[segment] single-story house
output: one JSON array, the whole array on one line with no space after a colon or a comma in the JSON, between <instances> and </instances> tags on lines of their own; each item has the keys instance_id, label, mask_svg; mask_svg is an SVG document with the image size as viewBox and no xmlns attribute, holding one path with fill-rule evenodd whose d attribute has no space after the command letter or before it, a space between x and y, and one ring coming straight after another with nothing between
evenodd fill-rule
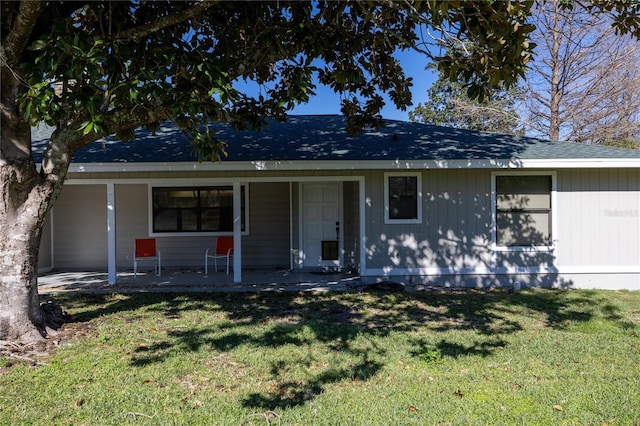
<instances>
[{"instance_id":1,"label":"single-story house","mask_svg":"<svg viewBox=\"0 0 640 426\"><path fill-rule=\"evenodd\" d=\"M192 156L189 141L168 122L154 134L139 128L135 140L121 143L111 139L97 141L79 151L72 162L64 189L47 222L40 251L39 270L108 270L110 282L115 283L118 271L131 270L134 239L154 237L162 253L162 268L204 268L204 252L218 236L233 235L235 244L232 279L241 283L243 269L276 267L294 270L355 270L365 282L385 280L410 284L479 287L503 286L624 289L640 290L640 151L463 130L390 120L382 128L349 138L342 116L290 116L287 123L272 122L263 132L235 131L224 125L217 126L217 134L228 143L228 157L219 163L199 162ZM41 128L34 131L35 157L41 156L47 139Z\"/></svg>"}]
</instances>

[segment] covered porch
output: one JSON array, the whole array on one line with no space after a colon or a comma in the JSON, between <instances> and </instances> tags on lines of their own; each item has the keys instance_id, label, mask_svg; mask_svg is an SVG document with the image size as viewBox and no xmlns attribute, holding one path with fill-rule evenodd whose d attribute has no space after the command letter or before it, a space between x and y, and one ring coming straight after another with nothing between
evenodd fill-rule
<instances>
[{"instance_id":1,"label":"covered porch","mask_svg":"<svg viewBox=\"0 0 640 426\"><path fill-rule=\"evenodd\" d=\"M50 271L105 271L107 285L129 286L132 281L134 239L154 238L162 257L162 279L154 280L154 285L166 282L192 280L193 285L253 284L268 281L280 283L318 282L318 271L359 271L364 264L361 244L364 239L364 177L356 175L334 175L279 177L236 177L227 173L209 177L186 177L174 178L158 177L106 179L70 179L47 222L41 244L39 270L46 281ZM158 218L162 213L154 196L157 187L166 192L186 193L195 188L224 188L228 199L223 206L229 225L219 232L167 232L158 227ZM204 252L215 247L219 235L233 238L234 254L231 260L230 274L204 275ZM324 250L327 240L334 243L332 252L327 256ZM182 208L181 223L185 227L185 211L194 209ZM82 222L76 219L78 210L85 211ZM168 271L195 271L191 273L174 273L170 279ZM86 278L72 277L74 281L87 282ZM267 277L258 270L271 270Z\"/></svg>"}]
</instances>

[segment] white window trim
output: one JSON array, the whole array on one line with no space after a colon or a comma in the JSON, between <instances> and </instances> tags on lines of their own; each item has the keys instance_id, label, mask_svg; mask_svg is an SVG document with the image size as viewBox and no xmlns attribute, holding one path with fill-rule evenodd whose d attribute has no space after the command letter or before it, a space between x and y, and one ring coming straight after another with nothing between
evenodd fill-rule
<instances>
[{"instance_id":1,"label":"white window trim","mask_svg":"<svg viewBox=\"0 0 640 426\"><path fill-rule=\"evenodd\" d=\"M164 188L169 187L191 187L195 188L217 186L232 186L232 183L205 183L199 182L197 183L170 183L164 184L156 183L148 185L148 232L150 237L183 237L187 236L194 237L202 236L206 237L217 236L233 236L233 231L221 232L153 232L153 188L160 187ZM249 194L250 186L247 182L240 185L245 187L245 230L241 232L241 235L249 235L250 222L249 205Z\"/></svg>"},{"instance_id":2,"label":"white window trim","mask_svg":"<svg viewBox=\"0 0 640 426\"><path fill-rule=\"evenodd\" d=\"M557 181L555 171L520 171L516 172L491 172L491 222L490 226L491 234L491 246L493 251L500 252L554 252L557 248L557 237L558 233L557 226ZM550 245L538 246L510 246L498 245L497 240L497 199L496 176L509 176L511 175L538 176L551 176L551 228L552 240Z\"/></svg>"},{"instance_id":3,"label":"white window trim","mask_svg":"<svg viewBox=\"0 0 640 426\"><path fill-rule=\"evenodd\" d=\"M421 224L422 222L423 199L422 188L422 172L384 172L384 224ZM417 219L391 219L389 216L390 211L389 200L389 177L417 177Z\"/></svg>"}]
</instances>

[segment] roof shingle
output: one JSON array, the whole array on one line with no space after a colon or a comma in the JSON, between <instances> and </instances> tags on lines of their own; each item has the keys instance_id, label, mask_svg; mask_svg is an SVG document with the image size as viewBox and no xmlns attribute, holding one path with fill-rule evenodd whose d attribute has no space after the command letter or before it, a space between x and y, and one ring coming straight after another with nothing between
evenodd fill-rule
<instances>
[{"instance_id":1,"label":"roof shingle","mask_svg":"<svg viewBox=\"0 0 640 426\"><path fill-rule=\"evenodd\" d=\"M355 137L347 136L345 118L337 115L309 115L305 116L290 116L285 123L271 121L268 127L259 132L249 130L237 132L224 124L215 125L218 136L228 143L226 162L245 161L288 161L311 160L321 161L394 160L504 160L555 159L640 159L640 150L636 150L547 140L457 129L402 121L386 120L384 127L377 130L370 129ZM112 137L92 143L78 151L74 158L74 163L147 162L195 162L189 140L170 123L164 123L154 134L144 129L136 129L136 139L128 142L117 141ZM34 156L38 162L42 157L51 129L35 128L33 132Z\"/></svg>"}]
</instances>

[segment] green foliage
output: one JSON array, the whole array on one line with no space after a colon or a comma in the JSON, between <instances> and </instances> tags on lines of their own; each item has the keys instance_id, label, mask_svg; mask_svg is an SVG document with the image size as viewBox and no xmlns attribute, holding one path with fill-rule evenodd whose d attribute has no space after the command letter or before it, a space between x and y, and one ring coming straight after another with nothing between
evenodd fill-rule
<instances>
[{"instance_id":1,"label":"green foliage","mask_svg":"<svg viewBox=\"0 0 640 426\"><path fill-rule=\"evenodd\" d=\"M288 111L314 94L316 79L342 95L342 111L349 120L348 130L354 134L366 126L380 124L380 110L385 104L379 92L386 93L398 109L406 109L411 103L411 79L406 77L393 55L399 49L419 49L434 59L444 78L464 84L471 99L487 100L498 87L510 88L523 76L535 46L528 39L533 27L528 21L533 0L489 2L479 0L442 2L234 2L50 2L30 5L37 12L35 21L19 20L19 3L2 3L2 44L8 46L3 78L20 72L19 107L24 120L32 125L42 121L54 126L72 126L84 144L107 134L130 137L130 129L167 119L186 124L185 130L193 135L206 124L203 119L230 122L237 128L260 128L268 117L284 120ZM637 6L621 0L593 7L617 13L615 21L620 31L638 32ZM422 38L425 28L441 37L442 54L423 48L429 41ZM210 151L223 145L210 144L208 137L194 139L196 145L205 140L200 157L219 158ZM238 89L242 81L254 81L261 87L258 96L250 96ZM26 50L12 51L14 37L25 44Z\"/></svg>"},{"instance_id":2,"label":"green foliage","mask_svg":"<svg viewBox=\"0 0 640 426\"><path fill-rule=\"evenodd\" d=\"M632 149L640 149L640 140L635 140L630 138L626 138L618 141L609 140L605 141L604 145L607 146L612 146L621 148Z\"/></svg>"},{"instance_id":3,"label":"green foliage","mask_svg":"<svg viewBox=\"0 0 640 426\"><path fill-rule=\"evenodd\" d=\"M516 104L519 96L518 87L494 90L481 101L477 99L471 99L465 87L460 83L449 81L441 72L439 77L428 91L429 100L418 105L409 115L411 120L435 125L508 134L524 135L524 128L519 122L519 116L516 109Z\"/></svg>"},{"instance_id":4,"label":"green foliage","mask_svg":"<svg viewBox=\"0 0 640 426\"><path fill-rule=\"evenodd\" d=\"M428 349L418 355L418 358L427 363L428 364L434 364L440 362L442 359L441 353L436 349Z\"/></svg>"},{"instance_id":5,"label":"green foliage","mask_svg":"<svg viewBox=\"0 0 640 426\"><path fill-rule=\"evenodd\" d=\"M536 28L528 22L534 0L512 2L467 2L463 1L443 2L428 2L434 10L433 21L444 35L440 40L441 46L446 49L443 55L437 58L438 70L451 81L464 83L468 88L468 97L482 101L490 95L492 90L502 86L508 88L524 76L535 45L529 41L529 35Z\"/></svg>"}]
</instances>

